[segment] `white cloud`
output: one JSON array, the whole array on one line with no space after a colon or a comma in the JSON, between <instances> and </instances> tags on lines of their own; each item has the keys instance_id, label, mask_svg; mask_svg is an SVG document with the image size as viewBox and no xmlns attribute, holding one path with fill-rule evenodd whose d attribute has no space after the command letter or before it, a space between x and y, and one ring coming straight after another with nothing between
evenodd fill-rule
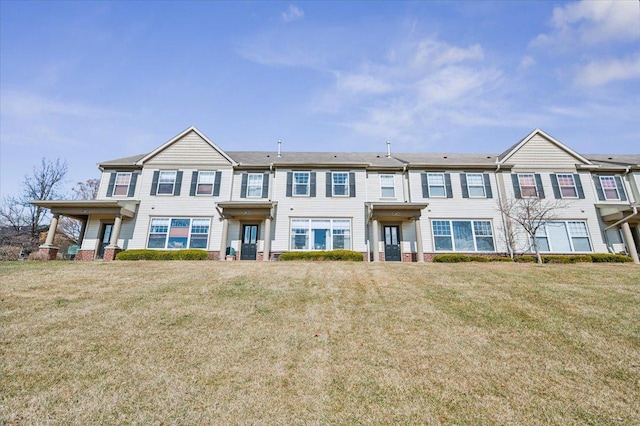
<instances>
[{"instance_id":1,"label":"white cloud","mask_svg":"<svg viewBox=\"0 0 640 426\"><path fill-rule=\"evenodd\" d=\"M419 42L412 63L413 66L422 67L426 65L433 67L459 63L469 60L482 60L484 55L480 45L476 44L466 48L462 48L432 39L428 39Z\"/></svg>"},{"instance_id":2,"label":"white cloud","mask_svg":"<svg viewBox=\"0 0 640 426\"><path fill-rule=\"evenodd\" d=\"M529 55L528 55L524 57L523 57L520 63L519 68L522 70L527 69L535 65L537 63L536 62L535 58Z\"/></svg>"},{"instance_id":3,"label":"white cloud","mask_svg":"<svg viewBox=\"0 0 640 426\"><path fill-rule=\"evenodd\" d=\"M288 9L284 12L282 12L281 16L281 20L286 23L292 22L304 18L304 11L300 8L294 5L289 5Z\"/></svg>"},{"instance_id":4,"label":"white cloud","mask_svg":"<svg viewBox=\"0 0 640 426\"><path fill-rule=\"evenodd\" d=\"M628 42L640 38L640 8L637 1L626 0L606 1L589 1L583 0L578 2L574 2L562 7L555 7L550 22L552 32L538 35L531 43L534 47L546 47L558 50L573 49L576 45L583 46L592 46L606 44L614 42Z\"/></svg>"},{"instance_id":5,"label":"white cloud","mask_svg":"<svg viewBox=\"0 0 640 426\"><path fill-rule=\"evenodd\" d=\"M622 59L617 59L597 61L590 62L579 71L576 77L576 83L583 86L601 86L614 81L619 81L640 78L640 54L635 57L631 57Z\"/></svg>"}]
</instances>

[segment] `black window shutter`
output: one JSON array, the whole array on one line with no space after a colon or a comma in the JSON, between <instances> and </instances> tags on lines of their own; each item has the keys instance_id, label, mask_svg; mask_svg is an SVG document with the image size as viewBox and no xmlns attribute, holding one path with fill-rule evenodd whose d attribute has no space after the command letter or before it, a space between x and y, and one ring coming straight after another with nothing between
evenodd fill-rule
<instances>
[{"instance_id":1,"label":"black window shutter","mask_svg":"<svg viewBox=\"0 0 640 426\"><path fill-rule=\"evenodd\" d=\"M556 174L551 174L550 177L551 177L551 181L554 194L554 196L557 200L562 198Z\"/></svg>"},{"instance_id":2,"label":"black window shutter","mask_svg":"<svg viewBox=\"0 0 640 426\"><path fill-rule=\"evenodd\" d=\"M213 196L218 196L220 195L221 177L222 173L221 171L217 171L215 175L214 185Z\"/></svg>"},{"instance_id":3,"label":"black window shutter","mask_svg":"<svg viewBox=\"0 0 640 426\"><path fill-rule=\"evenodd\" d=\"M615 176L615 180L617 188L618 188L619 196L621 201L627 201L627 199L624 188L622 180L620 176Z\"/></svg>"},{"instance_id":4,"label":"black window shutter","mask_svg":"<svg viewBox=\"0 0 640 426\"><path fill-rule=\"evenodd\" d=\"M332 174L331 172L327 172L326 175L326 197L328 198L332 196Z\"/></svg>"},{"instance_id":5,"label":"black window shutter","mask_svg":"<svg viewBox=\"0 0 640 426\"><path fill-rule=\"evenodd\" d=\"M444 175L445 179L446 191L447 198L453 198L452 187L451 182L451 178L449 173L445 173Z\"/></svg>"},{"instance_id":6,"label":"black window shutter","mask_svg":"<svg viewBox=\"0 0 640 426\"><path fill-rule=\"evenodd\" d=\"M316 172L310 172L310 197L316 197Z\"/></svg>"},{"instance_id":7,"label":"black window shutter","mask_svg":"<svg viewBox=\"0 0 640 426\"><path fill-rule=\"evenodd\" d=\"M262 198L268 198L269 188L269 173L267 172L266 171L263 175L263 181L262 194Z\"/></svg>"},{"instance_id":8,"label":"black window shutter","mask_svg":"<svg viewBox=\"0 0 640 426\"><path fill-rule=\"evenodd\" d=\"M153 175L152 182L152 184L150 194L151 195L153 196L157 194L157 190L159 177L159 171L155 170Z\"/></svg>"},{"instance_id":9,"label":"black window shutter","mask_svg":"<svg viewBox=\"0 0 640 426\"><path fill-rule=\"evenodd\" d=\"M517 174L511 174L515 198L522 198L519 182Z\"/></svg>"},{"instance_id":10,"label":"black window shutter","mask_svg":"<svg viewBox=\"0 0 640 426\"><path fill-rule=\"evenodd\" d=\"M192 174L192 176L190 188L190 196L194 196L196 195L196 191L198 176L199 171L193 171Z\"/></svg>"},{"instance_id":11,"label":"black window shutter","mask_svg":"<svg viewBox=\"0 0 640 426\"><path fill-rule=\"evenodd\" d=\"M574 174L574 180L576 187L579 199L584 199L585 197L582 184L581 182L580 175L578 174Z\"/></svg>"},{"instance_id":12,"label":"black window shutter","mask_svg":"<svg viewBox=\"0 0 640 426\"><path fill-rule=\"evenodd\" d=\"M292 195L293 172L287 172L286 192L286 196L289 197L293 196Z\"/></svg>"},{"instance_id":13,"label":"black window shutter","mask_svg":"<svg viewBox=\"0 0 640 426\"><path fill-rule=\"evenodd\" d=\"M490 179L490 175L488 173L484 173L483 176L484 181L485 191L486 198L492 198L492 191Z\"/></svg>"},{"instance_id":14,"label":"black window shutter","mask_svg":"<svg viewBox=\"0 0 640 426\"><path fill-rule=\"evenodd\" d=\"M604 201L605 199L604 193L602 187L599 176L593 176L593 179L597 194L600 201Z\"/></svg>"},{"instance_id":15,"label":"black window shutter","mask_svg":"<svg viewBox=\"0 0 640 426\"><path fill-rule=\"evenodd\" d=\"M174 196L179 196L181 191L182 180L183 176L183 172L181 171L177 171L176 176L176 180L174 188Z\"/></svg>"},{"instance_id":16,"label":"black window shutter","mask_svg":"<svg viewBox=\"0 0 640 426\"><path fill-rule=\"evenodd\" d=\"M469 198L466 175L465 173L460 173L461 188L462 192L462 197L465 198Z\"/></svg>"},{"instance_id":17,"label":"black window shutter","mask_svg":"<svg viewBox=\"0 0 640 426\"><path fill-rule=\"evenodd\" d=\"M356 189L355 172L350 172L349 175L349 186L350 184L349 191L349 196L353 198L354 197L356 197Z\"/></svg>"},{"instance_id":18,"label":"black window shutter","mask_svg":"<svg viewBox=\"0 0 640 426\"><path fill-rule=\"evenodd\" d=\"M110 175L109 183L108 185L106 197L112 197L115 183L117 172L112 172Z\"/></svg>"},{"instance_id":19,"label":"black window shutter","mask_svg":"<svg viewBox=\"0 0 640 426\"><path fill-rule=\"evenodd\" d=\"M423 198L429 198L428 178L428 177L427 173L422 172L424 173L421 173L422 193Z\"/></svg>"},{"instance_id":20,"label":"black window shutter","mask_svg":"<svg viewBox=\"0 0 640 426\"><path fill-rule=\"evenodd\" d=\"M542 199L545 198L545 194L544 189L542 184L541 175L536 173L534 176L535 176L536 185L538 193L538 197Z\"/></svg>"},{"instance_id":21,"label":"black window shutter","mask_svg":"<svg viewBox=\"0 0 640 426\"><path fill-rule=\"evenodd\" d=\"M128 193L128 197L132 197L135 195L135 191L139 172L132 172L131 177Z\"/></svg>"},{"instance_id":22,"label":"black window shutter","mask_svg":"<svg viewBox=\"0 0 640 426\"><path fill-rule=\"evenodd\" d=\"M243 172L242 175L241 188L241 192L240 197L242 198L246 198L247 194L247 190L248 174L247 172Z\"/></svg>"}]
</instances>

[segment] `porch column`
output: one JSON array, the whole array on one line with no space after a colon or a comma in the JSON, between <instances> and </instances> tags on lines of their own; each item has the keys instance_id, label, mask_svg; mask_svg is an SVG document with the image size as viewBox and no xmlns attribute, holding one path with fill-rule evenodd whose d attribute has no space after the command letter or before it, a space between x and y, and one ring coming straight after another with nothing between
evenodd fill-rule
<instances>
[{"instance_id":1,"label":"porch column","mask_svg":"<svg viewBox=\"0 0 640 426\"><path fill-rule=\"evenodd\" d=\"M109 247L116 248L118 247L118 241L121 228L122 220L122 216L118 214L115 218L114 223L112 230L110 242Z\"/></svg>"},{"instance_id":2,"label":"porch column","mask_svg":"<svg viewBox=\"0 0 640 426\"><path fill-rule=\"evenodd\" d=\"M226 256L227 241L228 235L228 220L227 218L223 218L223 224L221 241L220 248L220 260L225 260Z\"/></svg>"},{"instance_id":3,"label":"porch column","mask_svg":"<svg viewBox=\"0 0 640 426\"><path fill-rule=\"evenodd\" d=\"M81 248L83 242L86 231L87 226L88 222L88 217L86 220L82 221L81 227L78 240L78 244Z\"/></svg>"},{"instance_id":4,"label":"porch column","mask_svg":"<svg viewBox=\"0 0 640 426\"><path fill-rule=\"evenodd\" d=\"M372 245L373 257L373 261L375 262L379 262L379 238L378 223L377 219L373 219L372 223L373 231L373 241Z\"/></svg>"},{"instance_id":5,"label":"porch column","mask_svg":"<svg viewBox=\"0 0 640 426\"><path fill-rule=\"evenodd\" d=\"M54 239L56 230L58 225L59 218L60 214L54 214L51 220L49 229L46 240L44 246L49 247L53 246Z\"/></svg>"},{"instance_id":6,"label":"porch column","mask_svg":"<svg viewBox=\"0 0 640 426\"><path fill-rule=\"evenodd\" d=\"M417 262L424 262L423 244L421 232L421 223L419 218L416 218L415 221L416 235L417 257Z\"/></svg>"},{"instance_id":7,"label":"porch column","mask_svg":"<svg viewBox=\"0 0 640 426\"><path fill-rule=\"evenodd\" d=\"M639 264L640 262L638 255L637 248L628 222L623 222L621 226L623 231L624 236L627 248L635 264Z\"/></svg>"},{"instance_id":8,"label":"porch column","mask_svg":"<svg viewBox=\"0 0 640 426\"><path fill-rule=\"evenodd\" d=\"M267 217L265 220L264 242L263 249L263 261L269 261L270 259L271 232L271 217Z\"/></svg>"}]
</instances>

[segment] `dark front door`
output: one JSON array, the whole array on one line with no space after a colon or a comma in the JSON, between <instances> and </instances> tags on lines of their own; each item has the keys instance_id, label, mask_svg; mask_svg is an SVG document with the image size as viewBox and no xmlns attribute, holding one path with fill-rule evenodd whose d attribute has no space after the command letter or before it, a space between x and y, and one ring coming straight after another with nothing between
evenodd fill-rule
<instances>
[{"instance_id":1,"label":"dark front door","mask_svg":"<svg viewBox=\"0 0 640 426\"><path fill-rule=\"evenodd\" d=\"M385 261L401 261L401 255L399 235L399 226L384 226L385 256Z\"/></svg>"},{"instance_id":2,"label":"dark front door","mask_svg":"<svg viewBox=\"0 0 640 426\"><path fill-rule=\"evenodd\" d=\"M257 249L258 229L258 225L247 225L243 225L243 236L241 249L241 253L240 260L257 260Z\"/></svg>"},{"instance_id":3,"label":"dark front door","mask_svg":"<svg viewBox=\"0 0 640 426\"><path fill-rule=\"evenodd\" d=\"M100 236L100 242L97 255L96 257L99 259L103 259L105 248L109 245L111 237L113 227L113 223L106 223L102 225Z\"/></svg>"}]
</instances>

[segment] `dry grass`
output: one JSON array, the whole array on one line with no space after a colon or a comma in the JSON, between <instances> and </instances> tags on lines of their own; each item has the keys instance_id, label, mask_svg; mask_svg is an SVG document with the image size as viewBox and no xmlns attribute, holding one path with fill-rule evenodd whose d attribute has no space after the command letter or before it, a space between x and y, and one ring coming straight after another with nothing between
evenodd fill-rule
<instances>
[{"instance_id":1,"label":"dry grass","mask_svg":"<svg viewBox=\"0 0 640 426\"><path fill-rule=\"evenodd\" d=\"M0 421L19 424L352 424L393 423L400 424L638 424L640 420L640 267L627 265L418 264L182 262L16 262L0 264L2 367Z\"/></svg>"}]
</instances>

